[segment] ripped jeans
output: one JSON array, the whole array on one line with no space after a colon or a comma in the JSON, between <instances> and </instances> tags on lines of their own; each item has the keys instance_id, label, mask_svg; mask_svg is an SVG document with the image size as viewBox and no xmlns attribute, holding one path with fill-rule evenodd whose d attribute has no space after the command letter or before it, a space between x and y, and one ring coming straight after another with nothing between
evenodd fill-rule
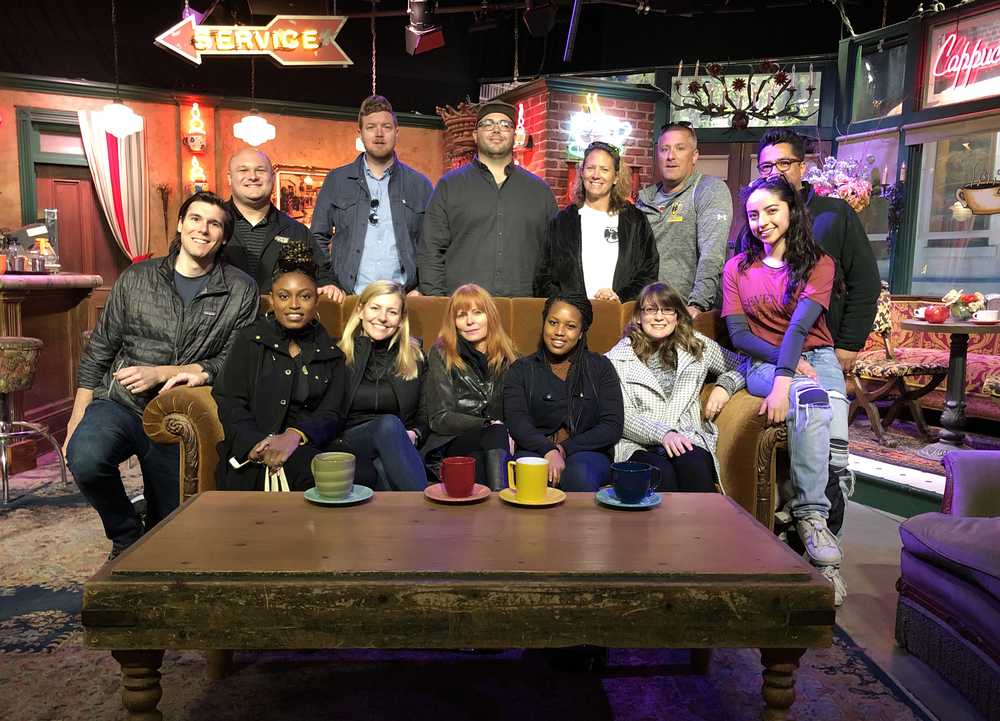
<instances>
[{"instance_id":1,"label":"ripped jeans","mask_svg":"<svg viewBox=\"0 0 1000 721\"><path fill-rule=\"evenodd\" d=\"M802 375L795 375L790 388L789 413L787 421L789 452L794 496L788 505L793 517L800 518L811 512L816 512L825 518L829 516L830 502L825 493L831 467L836 474L848 473L848 403L843 372L832 347L823 347L803 352L802 356L814 367L818 379L814 381ZM746 373L747 389L753 396L766 397L770 392L774 379L775 365L768 363L753 361Z\"/></svg>"}]
</instances>

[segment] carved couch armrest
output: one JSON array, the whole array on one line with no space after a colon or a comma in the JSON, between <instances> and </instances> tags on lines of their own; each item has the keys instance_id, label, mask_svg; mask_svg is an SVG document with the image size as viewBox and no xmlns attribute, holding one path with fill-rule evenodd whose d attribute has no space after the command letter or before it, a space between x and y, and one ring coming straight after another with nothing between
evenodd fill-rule
<instances>
[{"instance_id":1,"label":"carved couch armrest","mask_svg":"<svg viewBox=\"0 0 1000 721\"><path fill-rule=\"evenodd\" d=\"M143 416L143 426L148 437L155 442L167 444L180 444L180 498L182 502L196 493L215 489L218 458L216 446L223 439L224 435L210 387L201 386L193 388L181 387L175 388L155 398L146 406Z\"/></svg>"},{"instance_id":2,"label":"carved couch armrest","mask_svg":"<svg viewBox=\"0 0 1000 721\"><path fill-rule=\"evenodd\" d=\"M770 530L774 529L774 508L777 496L777 452L787 446L787 432L784 425L772 426L767 425L765 416L758 415L761 399L750 395L747 391L741 390L728 401L716 421L719 431L717 455L726 493ZM703 403L713 386L707 384L702 393Z\"/></svg>"}]
</instances>

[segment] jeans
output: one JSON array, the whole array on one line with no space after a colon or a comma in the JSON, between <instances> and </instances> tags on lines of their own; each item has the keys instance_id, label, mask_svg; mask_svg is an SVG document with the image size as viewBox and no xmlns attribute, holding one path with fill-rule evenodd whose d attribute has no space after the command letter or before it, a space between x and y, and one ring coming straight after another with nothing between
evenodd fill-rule
<instances>
[{"instance_id":1,"label":"jeans","mask_svg":"<svg viewBox=\"0 0 1000 721\"><path fill-rule=\"evenodd\" d=\"M560 477L559 487L565 492L595 492L603 485L610 483L610 469L611 461L607 455L594 451L580 451L570 455L565 459L566 465ZM542 457L539 453L520 451L516 453L516 458L529 457Z\"/></svg>"},{"instance_id":2,"label":"jeans","mask_svg":"<svg viewBox=\"0 0 1000 721\"><path fill-rule=\"evenodd\" d=\"M426 472L419 453L412 443L402 422L398 416L386 414L351 428L344 432L342 440L358 458L358 482L366 485L365 475L360 467L366 463L374 466L377 490L415 491L424 489L427 484Z\"/></svg>"},{"instance_id":3,"label":"jeans","mask_svg":"<svg viewBox=\"0 0 1000 721\"><path fill-rule=\"evenodd\" d=\"M829 516L831 504L826 492L831 467L838 473L847 469L848 407L844 375L832 347L823 347L803 352L802 356L814 367L817 377L816 382L802 375L794 376L790 390L790 404L787 424L793 495L788 508L794 518L799 518L814 511L825 518ZM769 395L774 379L775 365L754 361L747 372L747 389L752 395L763 397Z\"/></svg>"},{"instance_id":4,"label":"jeans","mask_svg":"<svg viewBox=\"0 0 1000 721\"><path fill-rule=\"evenodd\" d=\"M116 548L124 549L136 541L143 533L142 523L126 493L119 469L120 464L134 454L138 457L142 473L147 510L146 527L151 528L179 506L179 445L166 445L153 442L145 435L141 417L122 405L111 400L99 399L91 402L70 440L67 450L67 463L82 494L100 515L107 536Z\"/></svg>"}]
</instances>

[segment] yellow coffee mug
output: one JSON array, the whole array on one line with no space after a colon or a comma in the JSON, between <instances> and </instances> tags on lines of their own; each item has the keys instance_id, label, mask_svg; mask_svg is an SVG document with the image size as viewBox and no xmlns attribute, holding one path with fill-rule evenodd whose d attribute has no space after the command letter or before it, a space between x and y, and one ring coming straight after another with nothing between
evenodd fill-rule
<instances>
[{"instance_id":1,"label":"yellow coffee mug","mask_svg":"<svg viewBox=\"0 0 1000 721\"><path fill-rule=\"evenodd\" d=\"M548 462L545 458L526 457L513 461L508 461L508 485L514 492L517 500L528 503L544 502L547 496Z\"/></svg>"}]
</instances>

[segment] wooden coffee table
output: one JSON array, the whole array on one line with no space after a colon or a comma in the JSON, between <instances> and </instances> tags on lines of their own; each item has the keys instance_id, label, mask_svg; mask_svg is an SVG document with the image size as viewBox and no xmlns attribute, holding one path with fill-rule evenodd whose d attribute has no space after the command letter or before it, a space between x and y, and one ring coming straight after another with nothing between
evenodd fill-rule
<instances>
[{"instance_id":1,"label":"wooden coffee table","mask_svg":"<svg viewBox=\"0 0 1000 721\"><path fill-rule=\"evenodd\" d=\"M419 493L377 493L372 501L355 507L316 507L299 494L205 492L191 499L144 538L85 584L82 616L87 647L110 650L122 667L123 701L131 719L159 720L160 672L164 649L477 648L553 647L586 644L614 647L758 647L762 652L764 719L783 719L794 698L794 675L804 649L831 645L834 614L832 585L730 499L715 494L664 494L663 504L649 511L625 512L596 506L593 494L569 494L565 504L547 509L511 508L494 496L475 506L432 505Z\"/></svg>"}]
</instances>

